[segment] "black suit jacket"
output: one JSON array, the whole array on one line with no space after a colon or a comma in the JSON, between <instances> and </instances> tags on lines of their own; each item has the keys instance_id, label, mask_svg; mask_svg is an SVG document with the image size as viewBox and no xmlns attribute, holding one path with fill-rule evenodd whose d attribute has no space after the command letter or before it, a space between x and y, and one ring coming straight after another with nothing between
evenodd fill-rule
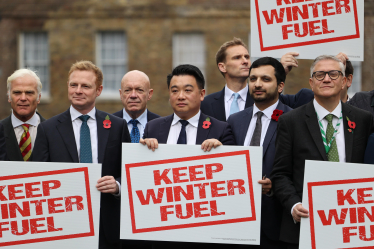
<instances>
[{"instance_id":1,"label":"black suit jacket","mask_svg":"<svg viewBox=\"0 0 374 249\"><path fill-rule=\"evenodd\" d=\"M1 122L0 125L0 161L6 161L7 159L6 148L4 132L4 128Z\"/></svg>"},{"instance_id":2,"label":"black suit jacket","mask_svg":"<svg viewBox=\"0 0 374 249\"><path fill-rule=\"evenodd\" d=\"M225 87L223 90L219 92L213 93L205 97L201 104L201 111L204 113L221 121L226 121L225 106L224 101ZM280 94L279 100L283 103L294 109L305 104L309 102L314 98L314 94L312 90L307 89L303 88L295 95L286 95ZM253 106L254 102L248 90L245 108Z\"/></svg>"},{"instance_id":3,"label":"black suit jacket","mask_svg":"<svg viewBox=\"0 0 374 249\"><path fill-rule=\"evenodd\" d=\"M374 89L373 91L367 92L360 92L356 93L349 102L347 103L351 105L370 112L373 116L373 120L374 118Z\"/></svg>"},{"instance_id":4,"label":"black suit jacket","mask_svg":"<svg viewBox=\"0 0 374 249\"><path fill-rule=\"evenodd\" d=\"M71 162L78 163L79 161L75 138L71 118L70 109L42 123L38 127L38 133L35 144L35 148L33 152L33 161L48 162ZM121 164L122 142L129 142L130 138L128 130L123 120L110 114L97 110L96 113L98 140L98 163L102 163L102 176L113 176L117 181L121 182ZM100 222L102 222L104 233L108 241L115 243L119 242L120 220L120 199L115 197L111 194L103 194L102 192L101 197ZM111 122L111 127L107 129L103 127L103 122L108 114Z\"/></svg>"},{"instance_id":5,"label":"black suit jacket","mask_svg":"<svg viewBox=\"0 0 374 249\"><path fill-rule=\"evenodd\" d=\"M364 163L369 164L374 164L374 133L372 134L371 134L368 140L368 141L365 153Z\"/></svg>"},{"instance_id":6,"label":"black suit jacket","mask_svg":"<svg viewBox=\"0 0 374 249\"><path fill-rule=\"evenodd\" d=\"M0 121L3 125L4 126L5 138L7 157L9 161L23 161L23 158L19 147L19 143L17 141L16 136L14 132L14 130L11 119L11 115L6 118ZM45 121L45 119L37 112L40 118L41 123ZM35 149L35 145L34 144L33 149L34 150ZM32 155L33 157L33 152Z\"/></svg>"},{"instance_id":7,"label":"black suit jacket","mask_svg":"<svg viewBox=\"0 0 374 249\"><path fill-rule=\"evenodd\" d=\"M276 196L281 202L283 209L282 221L280 239L285 242L297 244L299 241L300 223L295 224L291 214L291 210L294 204L302 201L303 186L304 178L305 160L311 160L328 161L323 142L313 102L311 102L306 105L285 114L280 117L278 123L274 167L271 176L274 192ZM370 113L349 105L342 103L343 121L343 126L340 127L340 132L344 131L345 141L346 162L357 163L363 163L364 159L364 154L369 135L373 132L373 121ZM352 121L356 123L356 127L353 132L349 132L347 117Z\"/></svg>"},{"instance_id":8,"label":"black suit jacket","mask_svg":"<svg viewBox=\"0 0 374 249\"><path fill-rule=\"evenodd\" d=\"M274 196L262 195L261 227L262 232L269 238L274 241L278 241L279 239L281 221L282 209L280 202ZM269 177L273 168L274 157L275 155L275 142L277 135L276 131L278 122L274 120L271 120L264 139L263 146L263 164L262 175ZM253 106L231 115L227 121L232 128L237 144L243 146L253 114ZM276 109L281 110L286 113L292 110L291 108L279 102Z\"/></svg>"},{"instance_id":9,"label":"black suit jacket","mask_svg":"<svg viewBox=\"0 0 374 249\"><path fill-rule=\"evenodd\" d=\"M218 140L224 145L236 145L235 140L230 126L225 122L220 121L214 118L210 117L211 126L207 129L202 128L204 122L208 116L201 112L198 127L196 141L197 145L201 144L207 139L214 138ZM160 144L166 144L174 114L168 116L155 119L147 123L144 132L143 138L156 138Z\"/></svg>"},{"instance_id":10,"label":"black suit jacket","mask_svg":"<svg viewBox=\"0 0 374 249\"><path fill-rule=\"evenodd\" d=\"M147 122L160 117L162 117L156 114L151 112L147 109ZM123 109L117 112L113 113L113 115L119 117L119 118L123 118Z\"/></svg>"}]
</instances>

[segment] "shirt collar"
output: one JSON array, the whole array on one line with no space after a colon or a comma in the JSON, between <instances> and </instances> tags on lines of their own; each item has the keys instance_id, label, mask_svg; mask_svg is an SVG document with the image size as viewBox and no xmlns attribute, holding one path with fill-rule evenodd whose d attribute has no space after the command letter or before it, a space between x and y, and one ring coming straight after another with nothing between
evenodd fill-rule
<instances>
[{"instance_id":1,"label":"shirt collar","mask_svg":"<svg viewBox=\"0 0 374 249\"><path fill-rule=\"evenodd\" d=\"M323 107L314 99L313 102L314 107L319 119L319 121L322 121L325 117L326 115L330 114L330 112ZM339 100L339 103L335 109L331 112L335 117L339 118L341 114L342 110L341 103Z\"/></svg>"},{"instance_id":2,"label":"shirt collar","mask_svg":"<svg viewBox=\"0 0 374 249\"><path fill-rule=\"evenodd\" d=\"M145 126L147 122L147 109L145 109L145 110L137 119L142 126L145 127ZM126 111L124 107L123 109L123 119L125 119L127 123L131 120L132 120L132 119L128 113Z\"/></svg>"},{"instance_id":3,"label":"shirt collar","mask_svg":"<svg viewBox=\"0 0 374 249\"><path fill-rule=\"evenodd\" d=\"M278 101L264 110L262 111L257 108L256 104L254 104L253 109L253 115L252 117L258 112L260 111L263 112L264 115L269 119L270 119L274 111L279 103L279 99Z\"/></svg>"},{"instance_id":4,"label":"shirt collar","mask_svg":"<svg viewBox=\"0 0 374 249\"><path fill-rule=\"evenodd\" d=\"M29 124L33 126L37 127L40 122L39 114L38 116L35 111L34 115L30 118L30 119L25 122L24 122L20 120L15 116L13 112L12 112L11 116L12 126L15 128L22 125L23 124Z\"/></svg>"},{"instance_id":5,"label":"shirt collar","mask_svg":"<svg viewBox=\"0 0 374 249\"><path fill-rule=\"evenodd\" d=\"M229 101L233 96L232 96L234 92L226 86L228 85L226 83L225 88L225 92L224 99L225 97L225 102ZM248 92L248 84L246 84L245 88L242 89L238 92L240 96L243 101L246 101L247 96Z\"/></svg>"},{"instance_id":6,"label":"shirt collar","mask_svg":"<svg viewBox=\"0 0 374 249\"><path fill-rule=\"evenodd\" d=\"M84 114L81 113L72 106L70 106L70 110L71 120L73 121L77 119L82 115ZM85 115L89 115L93 120L96 120L96 115L95 117L96 111L95 106L90 112Z\"/></svg>"},{"instance_id":7,"label":"shirt collar","mask_svg":"<svg viewBox=\"0 0 374 249\"><path fill-rule=\"evenodd\" d=\"M196 115L186 121L190 122L188 123L191 125L197 128L198 126L200 116L201 112L200 109L199 111ZM172 126L178 123L181 118L179 117L174 113L173 117Z\"/></svg>"}]
</instances>

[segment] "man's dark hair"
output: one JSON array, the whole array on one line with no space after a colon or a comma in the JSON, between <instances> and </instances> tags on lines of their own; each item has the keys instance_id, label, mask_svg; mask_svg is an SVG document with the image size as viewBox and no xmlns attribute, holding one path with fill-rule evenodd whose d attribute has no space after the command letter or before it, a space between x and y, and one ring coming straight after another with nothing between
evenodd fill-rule
<instances>
[{"instance_id":1,"label":"man's dark hair","mask_svg":"<svg viewBox=\"0 0 374 249\"><path fill-rule=\"evenodd\" d=\"M171 80L173 76L188 75L193 76L196 80L199 89L204 89L205 83L204 77L201 71L195 66L187 64L183 64L178 66L173 69L172 73L167 76L167 82L168 88L169 90Z\"/></svg>"},{"instance_id":2,"label":"man's dark hair","mask_svg":"<svg viewBox=\"0 0 374 249\"><path fill-rule=\"evenodd\" d=\"M353 66L351 62L351 61L347 60L346 63L345 75L346 77L350 75L351 73L353 76L354 70Z\"/></svg>"},{"instance_id":3,"label":"man's dark hair","mask_svg":"<svg viewBox=\"0 0 374 249\"><path fill-rule=\"evenodd\" d=\"M249 70L249 75L252 69L253 68L257 68L263 66L269 65L273 67L275 71L275 76L277 80L277 84L279 85L282 82L286 83L285 82L286 78L286 74L285 70L283 66L278 60L271 57L262 57L253 62Z\"/></svg>"}]
</instances>

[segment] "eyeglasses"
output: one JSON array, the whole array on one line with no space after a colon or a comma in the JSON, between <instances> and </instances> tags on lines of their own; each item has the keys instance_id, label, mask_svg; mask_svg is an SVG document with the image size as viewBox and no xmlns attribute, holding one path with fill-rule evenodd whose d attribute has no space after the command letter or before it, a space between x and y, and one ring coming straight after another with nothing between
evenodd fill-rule
<instances>
[{"instance_id":1,"label":"eyeglasses","mask_svg":"<svg viewBox=\"0 0 374 249\"><path fill-rule=\"evenodd\" d=\"M322 80L326 77L326 74L330 75L328 76L333 80L337 80L335 79L339 78L340 74L342 74L343 75L341 71L337 70L333 70L331 71L326 72L324 71L317 71L312 74L312 78L314 76L316 79L321 81Z\"/></svg>"}]
</instances>

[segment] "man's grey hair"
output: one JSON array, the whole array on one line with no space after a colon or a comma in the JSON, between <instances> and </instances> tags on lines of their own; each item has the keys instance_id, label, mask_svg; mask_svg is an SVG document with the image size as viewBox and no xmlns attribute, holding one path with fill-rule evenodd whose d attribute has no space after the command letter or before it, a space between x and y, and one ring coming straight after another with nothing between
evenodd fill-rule
<instances>
[{"instance_id":1,"label":"man's grey hair","mask_svg":"<svg viewBox=\"0 0 374 249\"><path fill-rule=\"evenodd\" d=\"M310 71L311 78L314 71L314 69L317 63L323 60L332 60L338 62L340 67L340 71L342 72L343 76L345 76L345 66L341 60L334 56L330 55L321 55L316 58L311 66Z\"/></svg>"},{"instance_id":2,"label":"man's grey hair","mask_svg":"<svg viewBox=\"0 0 374 249\"><path fill-rule=\"evenodd\" d=\"M15 71L12 75L8 77L7 82L7 92L8 98L10 95L11 83L16 79L22 77L26 75L32 76L35 80L37 84L37 91L40 99L40 96L42 88L42 84L40 80L40 79L36 73L37 72L31 71L33 70L22 68L24 69L19 69Z\"/></svg>"}]
</instances>

